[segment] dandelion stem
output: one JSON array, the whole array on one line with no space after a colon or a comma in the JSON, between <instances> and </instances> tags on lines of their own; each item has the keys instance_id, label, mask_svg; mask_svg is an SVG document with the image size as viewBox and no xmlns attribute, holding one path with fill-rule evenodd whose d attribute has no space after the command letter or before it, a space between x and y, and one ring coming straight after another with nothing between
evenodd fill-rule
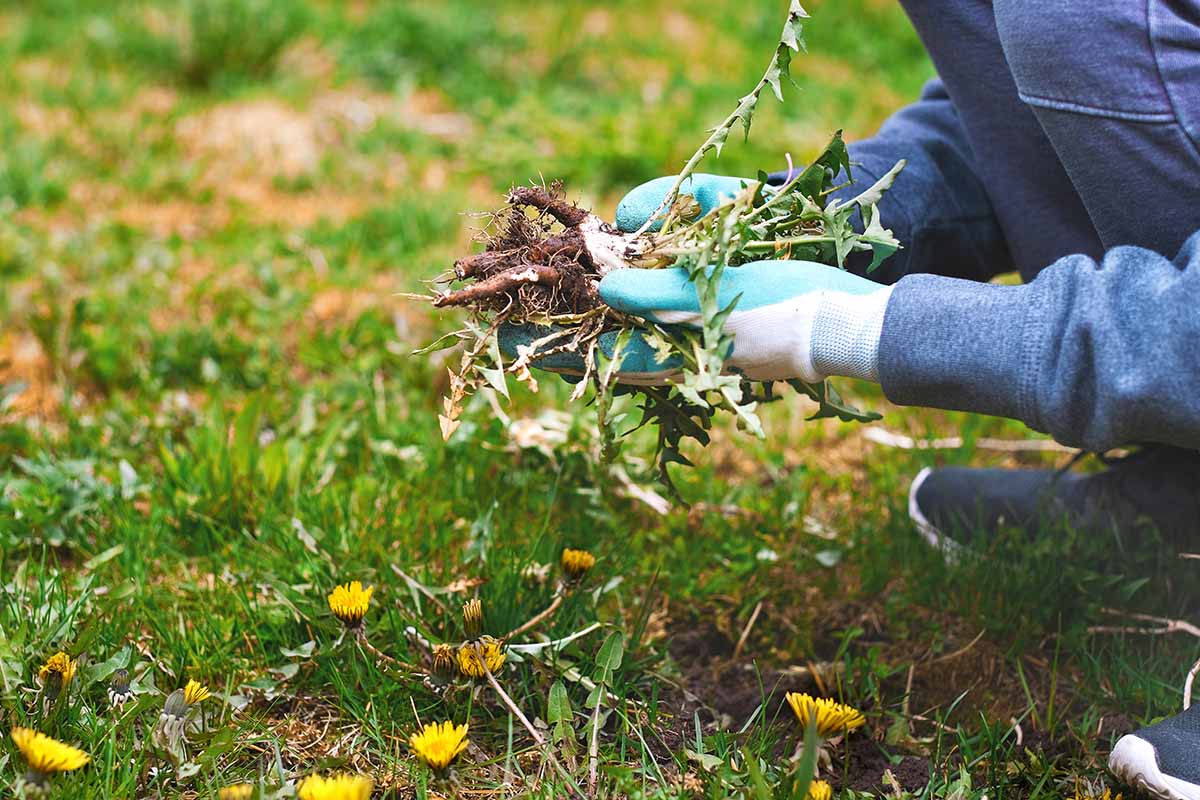
<instances>
[{"instance_id":1,"label":"dandelion stem","mask_svg":"<svg viewBox=\"0 0 1200 800\"><path fill-rule=\"evenodd\" d=\"M789 13L788 24L765 72L751 92L739 100L738 105L721 123L711 130L710 135L683 167L657 209L649 216L637 233L641 235L647 232L652 225L665 211L673 206L684 182L694 171L710 150L716 150L718 155L729 133L740 119L744 123L748 135L750 121L761 93L773 82L777 86L780 74L787 75L787 61L781 61L781 54L787 52L787 48L798 49L794 40L788 45L786 37L793 22L793 12L798 17L808 16L795 3Z\"/></svg>"},{"instance_id":2,"label":"dandelion stem","mask_svg":"<svg viewBox=\"0 0 1200 800\"><path fill-rule=\"evenodd\" d=\"M599 717L602 704L602 697L598 696L591 722L591 729L588 752L589 770L589 792L594 798L598 780L598 754L599 740L598 736L600 724Z\"/></svg>"},{"instance_id":3,"label":"dandelion stem","mask_svg":"<svg viewBox=\"0 0 1200 800\"><path fill-rule=\"evenodd\" d=\"M565 585L561 582L556 586L555 594L549 606L545 609L506 635L504 639L508 641L532 629L555 613L561 606L565 597Z\"/></svg>"},{"instance_id":4,"label":"dandelion stem","mask_svg":"<svg viewBox=\"0 0 1200 800\"><path fill-rule=\"evenodd\" d=\"M356 640L364 650L374 656L381 662L393 666L402 666L398 660L384 653L371 644L366 636L365 627L360 627L356 632Z\"/></svg>"},{"instance_id":5,"label":"dandelion stem","mask_svg":"<svg viewBox=\"0 0 1200 800\"><path fill-rule=\"evenodd\" d=\"M581 797L585 796L572 779L570 775L548 747L545 739L541 734L532 724L495 678L488 666L480 646L477 642L474 646L480 663L484 671L486 679L504 704L521 723L533 738L542 751L543 755L559 773L571 789Z\"/></svg>"}]
</instances>

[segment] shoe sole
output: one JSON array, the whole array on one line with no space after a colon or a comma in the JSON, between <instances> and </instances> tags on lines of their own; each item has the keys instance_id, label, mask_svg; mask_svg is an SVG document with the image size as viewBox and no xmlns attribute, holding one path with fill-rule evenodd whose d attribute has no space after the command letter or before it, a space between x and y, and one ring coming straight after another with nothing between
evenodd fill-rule
<instances>
[{"instance_id":1,"label":"shoe sole","mask_svg":"<svg viewBox=\"0 0 1200 800\"><path fill-rule=\"evenodd\" d=\"M931 467L924 467L914 478L909 489L908 502L908 513L922 538L932 547L942 552L943 556L948 563L952 563L962 555L963 545L953 539L942 534L928 519L921 509L917 500L917 495L923 483L933 471Z\"/></svg>"},{"instance_id":2,"label":"shoe sole","mask_svg":"<svg viewBox=\"0 0 1200 800\"><path fill-rule=\"evenodd\" d=\"M1108 763L1109 770L1122 781L1160 800L1200 800L1200 786L1164 774L1159 767L1154 747L1148 742L1134 735L1126 735L1119 740L1110 755Z\"/></svg>"}]
</instances>

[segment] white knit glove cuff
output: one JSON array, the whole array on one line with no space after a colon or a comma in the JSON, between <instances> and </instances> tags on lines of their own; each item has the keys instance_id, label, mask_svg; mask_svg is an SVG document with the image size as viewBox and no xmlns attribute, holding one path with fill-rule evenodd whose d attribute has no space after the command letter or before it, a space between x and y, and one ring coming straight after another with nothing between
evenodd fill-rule
<instances>
[{"instance_id":1,"label":"white knit glove cuff","mask_svg":"<svg viewBox=\"0 0 1200 800\"><path fill-rule=\"evenodd\" d=\"M887 304L893 287L889 286L866 295L857 295L839 292L823 292L813 324L810 343L812 364L821 375L852 377L878 382L878 352Z\"/></svg>"}]
</instances>

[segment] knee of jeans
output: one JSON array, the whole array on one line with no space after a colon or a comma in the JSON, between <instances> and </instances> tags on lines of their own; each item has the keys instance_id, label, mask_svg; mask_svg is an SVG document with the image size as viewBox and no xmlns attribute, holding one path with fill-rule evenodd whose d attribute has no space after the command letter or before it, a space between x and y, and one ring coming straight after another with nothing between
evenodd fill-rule
<instances>
[{"instance_id":1,"label":"knee of jeans","mask_svg":"<svg viewBox=\"0 0 1200 800\"><path fill-rule=\"evenodd\" d=\"M1115 117L1161 115L1170 109L1162 93L1150 40L1145 7L1142 3L1098 3L1093 0L996 0L993 5L997 30L1005 56L1022 99L1032 105Z\"/></svg>"}]
</instances>

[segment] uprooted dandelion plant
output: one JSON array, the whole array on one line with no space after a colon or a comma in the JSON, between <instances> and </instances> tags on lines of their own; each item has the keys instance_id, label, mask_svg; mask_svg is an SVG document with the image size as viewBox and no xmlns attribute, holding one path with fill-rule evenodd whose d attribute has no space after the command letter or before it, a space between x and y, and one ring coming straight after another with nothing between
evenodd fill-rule
<instances>
[{"instance_id":1,"label":"uprooted dandelion plant","mask_svg":"<svg viewBox=\"0 0 1200 800\"><path fill-rule=\"evenodd\" d=\"M457 260L450 281L468 284L433 297L436 306L467 308L471 315L465 329L425 350L465 342L462 359L452 375L441 418L443 436L449 437L458 426L467 396L485 385L508 397L507 375L513 375L536 391L538 382L529 369L552 356L575 354L579 378L573 401L593 385L606 457L619 451L611 406L622 353L635 330L656 349L660 362L678 364L668 386L628 387L643 410L639 426L655 426L660 477L670 485L667 464L689 464L679 449L686 438L707 444L715 412L732 412L743 428L763 437L756 406L777 396L773 384L751 381L726 369L725 358L733 345L722 324L736 302L720 306L718 289L724 269L763 259L801 259L844 267L852 252L869 252L871 270L901 246L881 221L877 206L903 166L902 161L864 191L848 199L832 199L840 174L851 180L851 162L840 132L806 169L790 173L782 186L769 187L765 173L746 183L741 191L701 216L695 200L679 191L709 151L718 154L739 122L748 136L757 102L768 86L781 101L793 54L801 50L804 9L792 0L780 40L761 80L712 131L684 167L652 218L636 233L624 233L564 198L560 185L515 188L483 232L484 252ZM616 269L684 267L696 289L701 313L699 331L662 327L614 311L599 299L598 281ZM876 418L845 403L832 385L787 381L818 404L814 418L833 416L849 421ZM501 352L497 333L504 324L533 325L538 333L509 356Z\"/></svg>"}]
</instances>

